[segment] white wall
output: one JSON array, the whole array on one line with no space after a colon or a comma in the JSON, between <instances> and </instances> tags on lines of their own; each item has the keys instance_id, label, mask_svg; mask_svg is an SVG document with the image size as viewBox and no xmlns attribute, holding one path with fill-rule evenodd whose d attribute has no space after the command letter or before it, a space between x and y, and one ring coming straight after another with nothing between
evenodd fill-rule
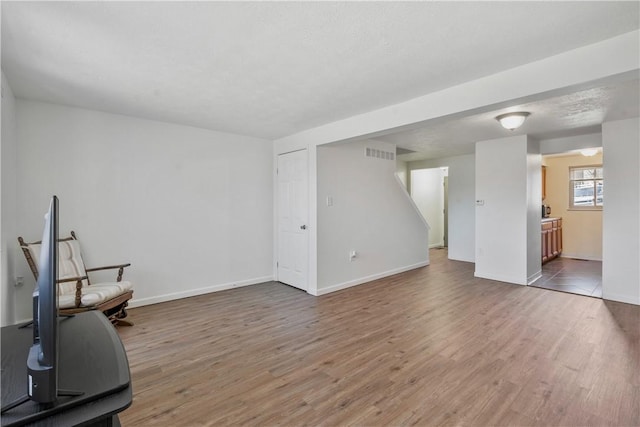
<instances>
[{"instance_id":1,"label":"white wall","mask_svg":"<svg viewBox=\"0 0 640 427\"><path fill-rule=\"evenodd\" d=\"M475 154L445 158L410 162L407 167L411 170L448 166L448 259L470 262L475 262Z\"/></svg>"},{"instance_id":2,"label":"white wall","mask_svg":"<svg viewBox=\"0 0 640 427\"><path fill-rule=\"evenodd\" d=\"M542 155L564 153L571 151L587 148L602 147L602 134L599 132L588 134L568 137L540 140L540 151Z\"/></svg>"},{"instance_id":3,"label":"white wall","mask_svg":"<svg viewBox=\"0 0 640 427\"><path fill-rule=\"evenodd\" d=\"M419 210L427 222L430 228L429 233L429 248L438 247L444 245L444 217L443 213L444 205L444 190L443 186L444 178L444 173L442 169L438 168L432 168L428 169L413 169L411 172L411 196Z\"/></svg>"},{"instance_id":4,"label":"white wall","mask_svg":"<svg viewBox=\"0 0 640 427\"><path fill-rule=\"evenodd\" d=\"M317 199L318 249L317 294L323 294L428 264L428 228L395 173L396 167L395 161L377 158L365 157L365 148L369 147L395 153L395 146L378 141L360 141L349 143L317 147ZM352 261L348 260L351 249L357 251L357 257ZM332 197L333 206L327 206L326 197Z\"/></svg>"},{"instance_id":5,"label":"white wall","mask_svg":"<svg viewBox=\"0 0 640 427\"><path fill-rule=\"evenodd\" d=\"M404 161L398 160L396 160L396 174L402 183L405 188L408 189L408 163Z\"/></svg>"},{"instance_id":6,"label":"white wall","mask_svg":"<svg viewBox=\"0 0 640 427\"><path fill-rule=\"evenodd\" d=\"M18 134L18 232L27 239L39 239L43 223L42 218L50 196L56 193L60 198L60 231L65 233L72 229L78 232L87 265L91 266L130 261L132 265L125 274L135 283L133 306L204 293L235 286L271 280L273 275L272 143L266 140L135 118L17 99ZM27 294L23 292L19 297L19 318L29 317ZM32 279L25 262L17 263L24 277Z\"/></svg>"},{"instance_id":7,"label":"white wall","mask_svg":"<svg viewBox=\"0 0 640 427\"><path fill-rule=\"evenodd\" d=\"M640 305L640 201L638 197L640 185L640 119L634 118L625 120L603 123L602 128L603 156L603 170L606 189L603 211L603 298Z\"/></svg>"},{"instance_id":8,"label":"white wall","mask_svg":"<svg viewBox=\"0 0 640 427\"><path fill-rule=\"evenodd\" d=\"M18 254L17 243L15 239L16 221L16 186L17 148L16 115L15 97L3 72L2 73L1 134L1 147L0 151L1 167L0 181L1 185L0 212L0 255L1 259L0 270L0 324L4 326L15 322L14 296L15 267L15 261ZM33 292L33 287L29 287L29 293Z\"/></svg>"},{"instance_id":9,"label":"white wall","mask_svg":"<svg viewBox=\"0 0 640 427\"><path fill-rule=\"evenodd\" d=\"M541 181L542 177L541 167L542 163L542 158L540 154L540 142L527 135L526 159L527 177L526 175L527 203L526 209L527 213L526 235L527 243L527 284L533 283L536 280L541 277L541 211L542 189Z\"/></svg>"},{"instance_id":10,"label":"white wall","mask_svg":"<svg viewBox=\"0 0 640 427\"><path fill-rule=\"evenodd\" d=\"M523 135L476 142L476 253L475 276L490 279L525 285L527 281L527 166L526 162L527 148L527 136Z\"/></svg>"},{"instance_id":11,"label":"white wall","mask_svg":"<svg viewBox=\"0 0 640 427\"><path fill-rule=\"evenodd\" d=\"M309 149L309 193L310 197L309 250L309 289L315 289L317 276L317 213L316 147L333 142L356 140L364 137L373 138L396 130L409 129L434 119L459 117L547 98L554 95L570 93L581 87L586 87L594 81L605 82L626 78L637 72L640 55L638 48L638 31L634 31L600 42L579 48L436 92L301 132L274 141L273 158L280 154L300 149ZM454 247L449 241L449 257L455 259L452 251ZM467 251L473 251L473 246L456 256L467 256Z\"/></svg>"}]
</instances>

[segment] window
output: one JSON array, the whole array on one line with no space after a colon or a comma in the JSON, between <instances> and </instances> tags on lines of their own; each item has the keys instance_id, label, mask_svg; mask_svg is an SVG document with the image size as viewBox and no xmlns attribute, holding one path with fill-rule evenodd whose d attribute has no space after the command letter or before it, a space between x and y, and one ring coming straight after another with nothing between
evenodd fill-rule
<instances>
[{"instance_id":1,"label":"window","mask_svg":"<svg viewBox=\"0 0 640 427\"><path fill-rule=\"evenodd\" d=\"M570 167L570 209L585 210L601 210L603 205L603 174L602 165L594 166Z\"/></svg>"}]
</instances>

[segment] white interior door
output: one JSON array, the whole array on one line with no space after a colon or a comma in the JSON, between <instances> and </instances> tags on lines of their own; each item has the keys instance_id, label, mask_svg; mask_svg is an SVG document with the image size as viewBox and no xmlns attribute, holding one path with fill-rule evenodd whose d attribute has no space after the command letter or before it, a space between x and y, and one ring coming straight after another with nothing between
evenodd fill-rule
<instances>
[{"instance_id":1,"label":"white interior door","mask_svg":"<svg viewBox=\"0 0 640 427\"><path fill-rule=\"evenodd\" d=\"M307 151L302 150L284 154L278 156L277 178L278 188L278 253L277 276L279 281L307 291L308 247L308 237L307 226L308 222Z\"/></svg>"}]
</instances>

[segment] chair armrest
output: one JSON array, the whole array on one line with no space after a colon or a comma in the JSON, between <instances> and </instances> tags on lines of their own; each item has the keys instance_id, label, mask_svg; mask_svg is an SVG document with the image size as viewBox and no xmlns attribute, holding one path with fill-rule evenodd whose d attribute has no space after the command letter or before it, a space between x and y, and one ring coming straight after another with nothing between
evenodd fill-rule
<instances>
[{"instance_id":1,"label":"chair armrest","mask_svg":"<svg viewBox=\"0 0 640 427\"><path fill-rule=\"evenodd\" d=\"M125 264L116 265L100 267L89 268L85 268L86 272L92 272L96 271L114 269L118 269L117 282L121 282L124 268L130 266L130 262Z\"/></svg>"},{"instance_id":2,"label":"chair armrest","mask_svg":"<svg viewBox=\"0 0 640 427\"><path fill-rule=\"evenodd\" d=\"M81 276L77 277L73 277L64 279L60 279L55 282L58 283L62 283L71 282L75 281L76 282L80 282L81 284L82 280L85 280L89 278L86 276Z\"/></svg>"},{"instance_id":3,"label":"chair armrest","mask_svg":"<svg viewBox=\"0 0 640 427\"><path fill-rule=\"evenodd\" d=\"M88 280L88 276L82 276L80 277L75 277L57 280L56 283L63 283L75 281L76 282L76 286L74 303L77 308L81 305L82 289L82 280Z\"/></svg>"}]
</instances>

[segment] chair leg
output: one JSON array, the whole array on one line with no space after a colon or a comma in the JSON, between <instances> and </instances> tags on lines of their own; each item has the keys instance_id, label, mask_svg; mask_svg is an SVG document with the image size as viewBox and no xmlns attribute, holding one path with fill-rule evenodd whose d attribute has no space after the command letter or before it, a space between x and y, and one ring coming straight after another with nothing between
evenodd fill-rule
<instances>
[{"instance_id":1,"label":"chair leg","mask_svg":"<svg viewBox=\"0 0 640 427\"><path fill-rule=\"evenodd\" d=\"M132 322L128 320L123 320L129 315L126 311L126 307L127 303L125 302L122 306L120 310L114 315L115 319L114 324L116 326L134 326L133 322Z\"/></svg>"},{"instance_id":2,"label":"chair leg","mask_svg":"<svg viewBox=\"0 0 640 427\"><path fill-rule=\"evenodd\" d=\"M126 320L121 319L117 319L114 324L114 326L118 327L119 326L132 326L134 325L133 322Z\"/></svg>"},{"instance_id":3,"label":"chair leg","mask_svg":"<svg viewBox=\"0 0 640 427\"><path fill-rule=\"evenodd\" d=\"M126 310L127 302L125 302L109 310L104 311L103 313L108 319L114 327L121 326L133 326L133 322L127 320L123 320L129 315Z\"/></svg>"}]
</instances>

